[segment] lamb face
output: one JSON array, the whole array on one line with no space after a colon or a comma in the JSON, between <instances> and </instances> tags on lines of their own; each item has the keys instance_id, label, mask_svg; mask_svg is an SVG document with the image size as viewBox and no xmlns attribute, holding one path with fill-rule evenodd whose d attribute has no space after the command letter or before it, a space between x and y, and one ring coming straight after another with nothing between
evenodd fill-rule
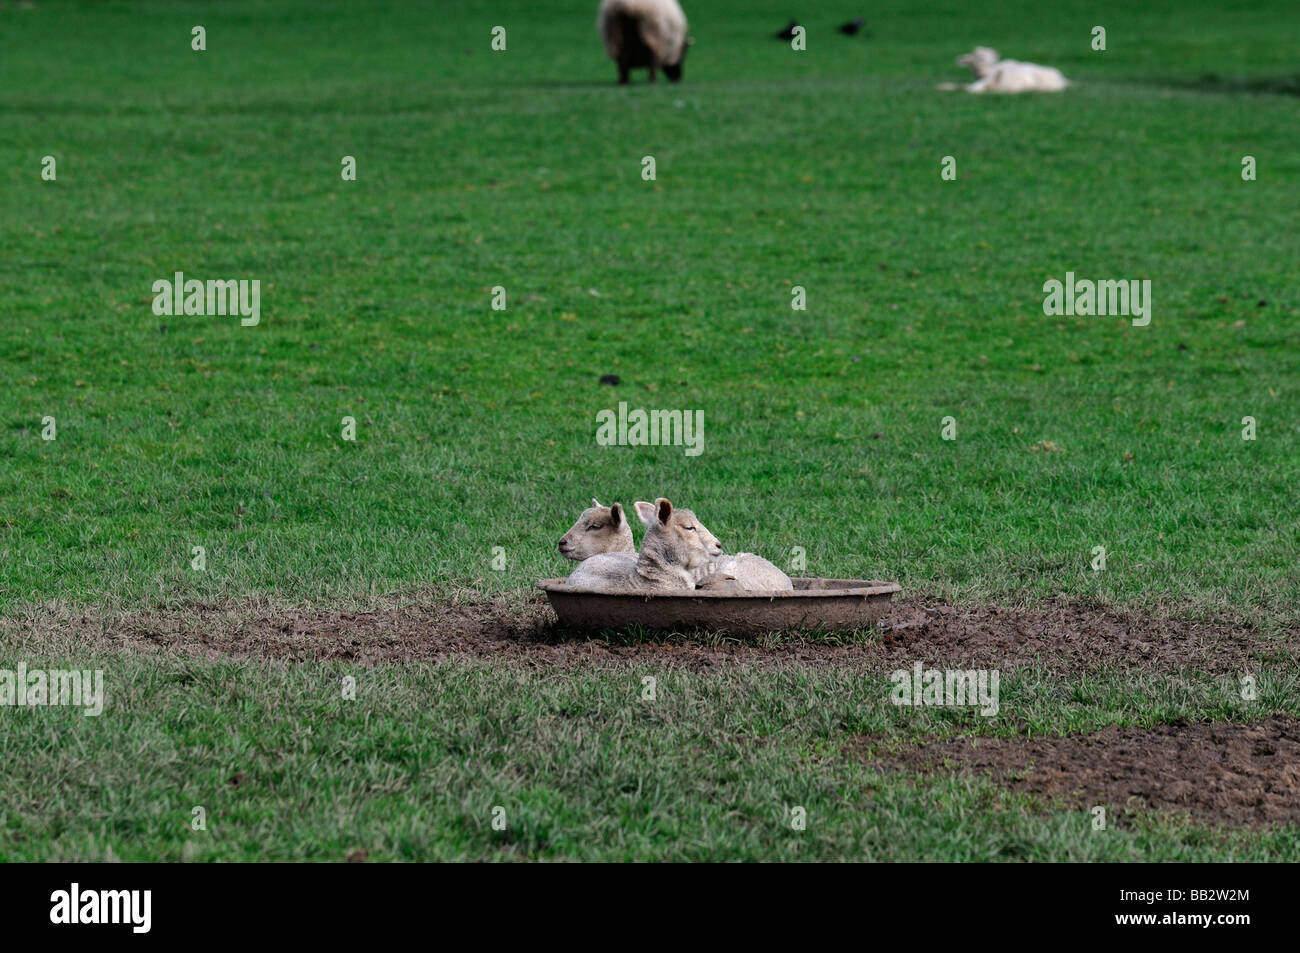
<instances>
[{"instance_id":1,"label":"lamb face","mask_svg":"<svg viewBox=\"0 0 1300 953\"><path fill-rule=\"evenodd\" d=\"M583 511L573 526L560 539L557 545L558 552L567 559L581 561L598 554L615 553L636 553L632 533L621 504L616 503L608 507L603 506L593 498L593 506Z\"/></svg>"},{"instance_id":2,"label":"lamb face","mask_svg":"<svg viewBox=\"0 0 1300 953\"><path fill-rule=\"evenodd\" d=\"M976 47L972 52L959 57L956 61L957 65L969 66L977 79L988 75L1000 58L997 50L987 47Z\"/></svg>"},{"instance_id":3,"label":"lamb face","mask_svg":"<svg viewBox=\"0 0 1300 953\"><path fill-rule=\"evenodd\" d=\"M665 564L691 571L702 568L723 554L721 544L713 534L701 523L692 510L673 507L668 499L660 498L653 504L638 501L635 505L638 515L648 527L642 547L643 556L649 551Z\"/></svg>"}]
</instances>

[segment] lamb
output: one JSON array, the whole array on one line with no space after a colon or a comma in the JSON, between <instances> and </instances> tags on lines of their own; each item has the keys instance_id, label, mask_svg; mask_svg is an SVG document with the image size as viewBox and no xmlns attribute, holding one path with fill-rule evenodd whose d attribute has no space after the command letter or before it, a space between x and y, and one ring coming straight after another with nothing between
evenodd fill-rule
<instances>
[{"instance_id":1,"label":"lamb","mask_svg":"<svg viewBox=\"0 0 1300 953\"><path fill-rule=\"evenodd\" d=\"M593 506L583 511L574 524L560 539L557 545L558 552L567 559L580 562L596 554L615 553L635 556L636 552L632 533L621 504L615 503L608 507L603 506L593 497Z\"/></svg>"},{"instance_id":2,"label":"lamb","mask_svg":"<svg viewBox=\"0 0 1300 953\"><path fill-rule=\"evenodd\" d=\"M1069 84L1061 72L1054 68L1012 60L999 60L999 51L986 47L978 47L973 51L958 58L956 64L969 66L976 78L975 82L963 88L972 93L994 92L998 93L1051 92L1064 90ZM956 89L955 84L942 84L941 89Z\"/></svg>"},{"instance_id":3,"label":"lamb","mask_svg":"<svg viewBox=\"0 0 1300 953\"><path fill-rule=\"evenodd\" d=\"M602 38L607 54L618 66L620 85L629 83L629 71L634 68L649 68L649 82L656 82L656 69L661 68L669 80L675 82L681 80L685 55L692 42L687 36L687 20L677 0L602 0L598 13L597 28Z\"/></svg>"},{"instance_id":4,"label":"lamb","mask_svg":"<svg viewBox=\"0 0 1300 953\"><path fill-rule=\"evenodd\" d=\"M701 573L697 574L697 589L712 590L769 591L793 590L793 585L789 577L775 565L760 556L749 552L732 555L724 555L712 563Z\"/></svg>"},{"instance_id":5,"label":"lamb","mask_svg":"<svg viewBox=\"0 0 1300 953\"><path fill-rule=\"evenodd\" d=\"M792 590L793 585L789 577L776 566L760 556L750 553L724 554L695 571L696 588L711 590L767 591ZM642 513L641 504L637 504L638 515L648 527L654 516L653 510Z\"/></svg>"},{"instance_id":6,"label":"lamb","mask_svg":"<svg viewBox=\"0 0 1300 953\"><path fill-rule=\"evenodd\" d=\"M620 553L598 554L584 560L566 580L568 585L620 591L650 591L695 590L697 573L722 554L721 544L699 521L691 510L673 507L669 500L660 497L653 504L639 500L634 507L647 527L639 556L633 562Z\"/></svg>"}]
</instances>

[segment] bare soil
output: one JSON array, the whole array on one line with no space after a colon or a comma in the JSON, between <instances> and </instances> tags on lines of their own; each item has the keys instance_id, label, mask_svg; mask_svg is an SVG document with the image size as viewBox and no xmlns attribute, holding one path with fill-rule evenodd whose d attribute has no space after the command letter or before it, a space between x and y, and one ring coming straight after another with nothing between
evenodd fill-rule
<instances>
[{"instance_id":1,"label":"bare soil","mask_svg":"<svg viewBox=\"0 0 1300 953\"><path fill-rule=\"evenodd\" d=\"M743 640L712 636L645 637L573 635L557 629L550 608L540 599L520 604L501 601L419 605L363 611L237 606L97 615L74 611L0 620L0 631L13 630L29 645L96 644L108 650L176 650L211 657L342 660L367 664L431 661L449 658L488 658L540 668L568 668L651 660L699 671L720 666L802 664L894 669L919 661L936 666L1009 670L1033 664L1064 675L1113 668L1170 671L1185 668L1217 674L1239 672L1253 660L1293 665L1300 657L1300 630L1267 633L1233 621L1184 621L1063 603L1032 608L960 607L912 599L896 602L876 629L842 640L787 635Z\"/></svg>"},{"instance_id":2,"label":"bare soil","mask_svg":"<svg viewBox=\"0 0 1300 953\"><path fill-rule=\"evenodd\" d=\"M876 751L875 746L892 743L883 739L864 739L858 754L883 768L924 773L958 771L989 776L1001 785L1079 809L1105 805L1122 823L1138 811L1173 811L1200 823L1261 827L1279 823L1300 823L1300 719L1277 714L1259 723L1168 723L1149 728L1111 726L1089 735L1019 739L963 738L935 742L896 751Z\"/></svg>"}]
</instances>

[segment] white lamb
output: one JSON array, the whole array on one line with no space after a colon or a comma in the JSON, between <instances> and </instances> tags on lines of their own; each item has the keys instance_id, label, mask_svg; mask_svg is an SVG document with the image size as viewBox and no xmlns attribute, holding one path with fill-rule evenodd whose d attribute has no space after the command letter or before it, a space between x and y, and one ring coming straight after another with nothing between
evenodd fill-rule
<instances>
[{"instance_id":1,"label":"white lamb","mask_svg":"<svg viewBox=\"0 0 1300 953\"><path fill-rule=\"evenodd\" d=\"M1054 68L1012 60L999 60L999 51L986 47L978 47L970 53L956 59L957 64L969 66L977 80L963 88L972 93L993 92L997 93L1052 92L1065 90L1069 83L1060 71ZM955 84L943 84L940 89L956 89Z\"/></svg>"},{"instance_id":2,"label":"white lamb","mask_svg":"<svg viewBox=\"0 0 1300 953\"><path fill-rule=\"evenodd\" d=\"M711 590L762 591L793 590L790 578L776 566L760 556L750 553L723 554L695 572L696 588ZM654 516L653 509L642 512L642 503L636 505L638 515L648 527Z\"/></svg>"},{"instance_id":3,"label":"white lamb","mask_svg":"<svg viewBox=\"0 0 1300 953\"><path fill-rule=\"evenodd\" d=\"M699 521L690 509L674 509L669 500L661 497L652 504L640 500L634 506L647 527L640 554L633 562L620 553L597 554L583 560L566 581L568 585L617 591L694 590L698 572L723 553L721 544Z\"/></svg>"},{"instance_id":4,"label":"white lamb","mask_svg":"<svg viewBox=\"0 0 1300 953\"><path fill-rule=\"evenodd\" d=\"M662 68L668 79L674 82L681 80L685 55L691 42L687 36L687 20L677 0L602 0L598 14L597 27L608 55L618 66L620 85L629 83L629 71L634 68L649 68L649 82L655 82L657 69Z\"/></svg>"},{"instance_id":5,"label":"white lamb","mask_svg":"<svg viewBox=\"0 0 1300 953\"><path fill-rule=\"evenodd\" d=\"M557 546L559 553L567 559L581 562L591 556L608 553L619 553L635 558L636 552L632 531L620 502L607 507L602 506L597 499L592 499L593 506L584 510L573 525L559 540Z\"/></svg>"},{"instance_id":6,"label":"white lamb","mask_svg":"<svg viewBox=\"0 0 1300 953\"><path fill-rule=\"evenodd\" d=\"M782 570L764 558L752 553L742 553L733 555L724 555L709 565L697 578L697 588L709 590L772 591L793 590L792 581Z\"/></svg>"}]
</instances>

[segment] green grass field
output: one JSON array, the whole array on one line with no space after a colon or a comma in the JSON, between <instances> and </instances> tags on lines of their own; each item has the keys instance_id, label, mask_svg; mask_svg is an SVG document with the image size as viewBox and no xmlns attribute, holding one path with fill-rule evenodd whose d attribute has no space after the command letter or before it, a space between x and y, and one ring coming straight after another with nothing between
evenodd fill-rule
<instances>
[{"instance_id":1,"label":"green grass field","mask_svg":"<svg viewBox=\"0 0 1300 953\"><path fill-rule=\"evenodd\" d=\"M42 612L183 612L191 605L360 608L397 601L523 600L537 579L568 572L553 545L587 501L667 498L694 509L726 546L786 563L794 546L807 550L807 575L897 579L908 595L967 604L1036 605L1052 598L1139 613L1234 620L1274 635L1300 626L1300 298L1300 137L1294 6L1283 1L939 5L811 6L806 52L770 38L793 11L785 2L686 2L694 45L682 84L617 86L594 29L596 2L505 1L469 6L277 2L0 5L0 665L103 667L112 702L100 719L55 709L0 712L0 740L21 766L0 782L0 859L250 859L431 858L902 859L1275 859L1295 854L1298 830L1229 831L1159 818L1096 839L1079 817L972 782L874 775L840 750L856 734L1068 733L1108 724L1300 714L1289 668L1248 714L1223 705L1207 673L1176 673L1204 690L1172 699L1153 672L1099 672L1078 707L1058 701L1075 676L1009 674L1000 719L898 712L885 702L881 677L788 666L773 672L682 673L651 714L639 705L637 667L548 674L480 660L364 667L357 703L336 700L340 663L226 660L25 639ZM1061 68L1077 85L1061 95L997 97L934 90L970 78L952 60L978 43ZM1151 279L1153 319L1044 316L1042 283L1070 272L1091 279ZM152 284L178 271L199 279L260 279L262 318L154 315ZM704 411L704 449L597 446L596 414L618 406ZM789 804L808 804L816 823L796 839L781 819ZM833 27L867 13L871 36L844 38ZM190 831L190 806L207 804L210 831ZM489 825L496 804L516 820L505 837ZM574 707L603 713L596 724L555 714ZM490 50L493 26L507 27L507 51ZM1107 28L1106 51L1089 48L1094 24ZM806 288L807 311L791 309L792 286ZM340 178L342 157L356 157L356 181ZM190 49L194 25L205 26L207 50Z\"/></svg>"},{"instance_id":2,"label":"green grass field","mask_svg":"<svg viewBox=\"0 0 1300 953\"><path fill-rule=\"evenodd\" d=\"M118 714L85 719L78 711L24 711L7 742L5 853L8 860L338 860L363 849L371 859L796 860L1012 860L1181 861L1294 859L1300 836L1295 826L1248 834L1151 818L1097 835L1086 813L1059 810L970 778L881 778L863 761L840 754L850 732L893 732L902 742L934 734L988 731L981 717L939 709L900 711L885 702L885 680L849 673L799 671L668 676L659 665L566 678L455 663L417 670L372 671L359 677L358 701L340 701L336 683L351 667L152 663L106 658L83 663L104 665L123 684ZM1076 685L1027 673L1002 685L1003 706L1016 713L998 725L999 733L1084 731L1118 721L1237 717L1223 686L1205 678L1173 689L1162 679L1101 676ZM1260 705L1300 715L1293 679L1287 692L1261 696ZM639 701L643 676L659 678L658 701ZM793 807L807 810L807 829L791 830ZM1063 684L1081 703L1063 707L1055 693ZM191 830L195 806L206 810L206 831ZM507 830L492 828L495 807L504 808Z\"/></svg>"}]
</instances>

